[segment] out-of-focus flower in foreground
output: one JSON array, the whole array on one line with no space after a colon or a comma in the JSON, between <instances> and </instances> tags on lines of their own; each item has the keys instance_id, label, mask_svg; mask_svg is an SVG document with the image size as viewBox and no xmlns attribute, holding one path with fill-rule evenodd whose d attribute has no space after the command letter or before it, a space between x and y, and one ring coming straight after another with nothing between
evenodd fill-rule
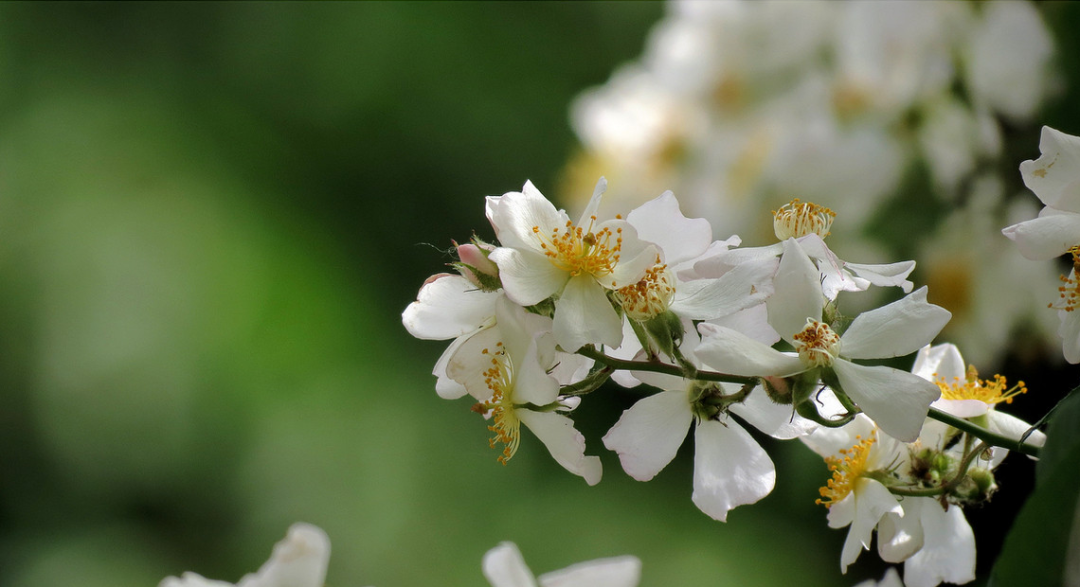
<instances>
[{"instance_id":1,"label":"out-of-focus flower in foreground","mask_svg":"<svg viewBox=\"0 0 1080 587\"><path fill-rule=\"evenodd\" d=\"M330 542L324 531L314 525L303 523L297 523L290 526L286 538L275 545L270 559L255 573L244 576L235 586L240 587L323 587L330 551ZM230 587L235 584L207 579L195 573L186 572L180 577L168 577L161 581L158 587Z\"/></svg>"},{"instance_id":2,"label":"out-of-focus flower in foreground","mask_svg":"<svg viewBox=\"0 0 1080 587\"><path fill-rule=\"evenodd\" d=\"M641 565L640 560L632 556L625 556L602 559L576 564L561 570L550 572L536 578L527 566L517 546L510 542L504 542L486 553L483 559L483 573L493 587L634 587L638 585Z\"/></svg>"}]
</instances>

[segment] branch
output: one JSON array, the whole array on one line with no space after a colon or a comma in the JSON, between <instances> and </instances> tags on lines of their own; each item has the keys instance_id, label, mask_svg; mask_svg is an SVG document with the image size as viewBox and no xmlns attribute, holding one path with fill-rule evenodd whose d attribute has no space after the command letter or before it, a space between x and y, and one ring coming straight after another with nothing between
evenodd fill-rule
<instances>
[{"instance_id":1,"label":"branch","mask_svg":"<svg viewBox=\"0 0 1080 587\"><path fill-rule=\"evenodd\" d=\"M588 345L578 349L577 353L592 359L614 369L633 371L643 371L661 373L681 377L687 376L684 369L678 366L668 364L658 361L650 361L644 362L618 359L609 356ZM743 377L708 371L699 370L690 377L697 380L742 384L742 385L755 384L759 381L757 377Z\"/></svg>"},{"instance_id":2,"label":"branch","mask_svg":"<svg viewBox=\"0 0 1080 587\"><path fill-rule=\"evenodd\" d=\"M1016 451L1029 456L1038 457L1041 449L1034 445L1018 441L990 431L961 418L956 417L931 407L928 413L928 417L947 424L981 440L990 446L1003 448Z\"/></svg>"}]
</instances>

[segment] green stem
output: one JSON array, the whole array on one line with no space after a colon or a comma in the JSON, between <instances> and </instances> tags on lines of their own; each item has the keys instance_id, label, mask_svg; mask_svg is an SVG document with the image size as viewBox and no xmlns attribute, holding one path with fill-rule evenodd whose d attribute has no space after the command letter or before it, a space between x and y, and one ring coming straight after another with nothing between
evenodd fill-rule
<instances>
[{"instance_id":1,"label":"green stem","mask_svg":"<svg viewBox=\"0 0 1080 587\"><path fill-rule=\"evenodd\" d=\"M653 372L682 377L687 376L682 367L671 365L657 361L643 362L619 359L610 357L590 346L586 346L578 349L577 353L592 359L614 369ZM699 370L691 377L698 380L732 383L745 385L757 383L758 377L744 377Z\"/></svg>"},{"instance_id":2,"label":"green stem","mask_svg":"<svg viewBox=\"0 0 1080 587\"><path fill-rule=\"evenodd\" d=\"M1016 451L1029 456L1038 457L1041 449L1034 445L1018 441L990 431L977 425L934 408L930 408L928 417L942 422L969 434L981 440L990 446L1003 448Z\"/></svg>"},{"instance_id":3,"label":"green stem","mask_svg":"<svg viewBox=\"0 0 1080 587\"><path fill-rule=\"evenodd\" d=\"M585 395L597 389L611 377L615 369L609 366L604 367L589 375L579 382L561 387L559 394L565 396L576 396Z\"/></svg>"}]
</instances>

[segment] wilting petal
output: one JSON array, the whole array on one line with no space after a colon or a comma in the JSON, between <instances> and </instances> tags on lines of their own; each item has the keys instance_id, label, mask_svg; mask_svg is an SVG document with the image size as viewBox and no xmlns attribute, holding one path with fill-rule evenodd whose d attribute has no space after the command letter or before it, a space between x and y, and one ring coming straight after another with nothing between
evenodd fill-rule
<instances>
[{"instance_id":1,"label":"wilting petal","mask_svg":"<svg viewBox=\"0 0 1080 587\"><path fill-rule=\"evenodd\" d=\"M584 455L585 437L573 427L573 423L569 418L552 412L536 412L525 409L517 409L515 414L543 443L557 462L570 472L583 477L590 486L599 483L602 473L602 466L598 457Z\"/></svg>"},{"instance_id":2,"label":"wilting petal","mask_svg":"<svg viewBox=\"0 0 1080 587\"><path fill-rule=\"evenodd\" d=\"M1002 233L1015 242L1022 256L1030 260L1049 260L1065 254L1069 248L1080 243L1080 214L1061 211L1050 208L1044 208L1037 218L1021 222L1002 229Z\"/></svg>"},{"instance_id":3,"label":"wilting petal","mask_svg":"<svg viewBox=\"0 0 1080 587\"><path fill-rule=\"evenodd\" d=\"M915 269L915 261L904 261L890 264L870 264L846 263L844 267L855 275L868 281L873 285L886 287L891 286L901 287L904 292L908 293L912 291L913 284L905 278Z\"/></svg>"},{"instance_id":4,"label":"wilting petal","mask_svg":"<svg viewBox=\"0 0 1080 587\"><path fill-rule=\"evenodd\" d=\"M927 288L924 286L900 300L887 305L861 314L854 320L841 338L841 356L851 359L886 358L902 356L915 352L930 342L941 330L952 316L950 312L926 301Z\"/></svg>"},{"instance_id":5,"label":"wilting petal","mask_svg":"<svg viewBox=\"0 0 1080 587\"><path fill-rule=\"evenodd\" d=\"M941 395L937 385L911 373L883 366L863 366L838 358L832 366L845 393L888 435L903 442L913 442L918 436L929 409L929 405Z\"/></svg>"},{"instance_id":6,"label":"wilting petal","mask_svg":"<svg viewBox=\"0 0 1080 587\"><path fill-rule=\"evenodd\" d=\"M726 423L710 420L703 420L698 423L695 433L694 486L692 501L705 513L718 521L726 521L727 512L740 505L754 503L770 493L775 483L775 468L767 454L750 435L730 418Z\"/></svg>"},{"instance_id":7,"label":"wilting petal","mask_svg":"<svg viewBox=\"0 0 1080 587\"><path fill-rule=\"evenodd\" d=\"M639 481L649 481L673 459L682 444L693 421L693 417L686 391L666 391L640 400L622 414L619 420L603 438L604 446L618 454L622 465L627 474Z\"/></svg>"}]
</instances>

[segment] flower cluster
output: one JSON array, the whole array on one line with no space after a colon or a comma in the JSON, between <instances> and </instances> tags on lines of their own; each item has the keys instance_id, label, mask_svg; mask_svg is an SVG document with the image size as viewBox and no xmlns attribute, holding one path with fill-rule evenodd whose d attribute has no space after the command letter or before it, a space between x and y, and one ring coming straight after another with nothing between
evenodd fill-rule
<instances>
[{"instance_id":1,"label":"flower cluster","mask_svg":"<svg viewBox=\"0 0 1080 587\"><path fill-rule=\"evenodd\" d=\"M625 214L601 220L600 209L607 182L602 178L576 224L528 182L521 191L487 198L486 212L498 241L456 245L455 272L431 276L403 314L404 326L417 338L453 340L435 365L436 391L447 400L471 396L473 410L484 417L500 462L507 465L523 441L523 423L559 464L592 485L601 481L601 459L586 453L586 442L570 417L572 410L609 380L644 390L601 440L616 455L626 473L639 481L651 480L673 459L691 428L695 445L692 501L702 512L722 522L735 507L756 502L772 491L777 477L773 462L745 426L779 439L800 439L825 458L834 476L820 492L832 527L852 526L840 561L844 570L878 531L881 558L904 563L909 586L971 581L975 547L960 506L984 501L995 488L992 471L1005 455L1004 440L1031 453L1044 437L994 408L1027 391L1023 383L1010 387L1000 375L985 381L964 364L955 345L929 346L951 315L927 300L927 287L916 289L907 278L915 263L863 264L844 261L825 243L839 215L827 208L796 199L772 212L775 244L742 248L738 235L717 241L707 220L686 218L670 191ZM873 287L896 287L906 296L848 318L839 310L842 291L859 300ZM881 364L919 353L912 371ZM943 556L966 562L943 571L939 564Z\"/></svg>"},{"instance_id":2,"label":"flower cluster","mask_svg":"<svg viewBox=\"0 0 1080 587\"><path fill-rule=\"evenodd\" d=\"M926 281L956 315L947 333L981 363L999 357L1019 326L1049 339L1053 326L1034 320L1039 304L1018 285L1003 293L1000 274L1022 275L1013 285L1054 279L1037 267L1013 262L1009 250L996 250L970 226L998 224L1025 204L1009 200L1000 175L1006 131L1025 129L1054 88L1053 41L1036 5L1022 2L806 2L681 0L669 3L668 15L653 29L640 59L617 70L605 85L584 92L571 108L571 119L584 150L569 163L570 187L591 181L599 170L625 188L618 196L630 207L667 188L677 191L689 211L709 219L720 232L738 231L750 244L768 238L757 218L796 195L845 211L845 222L833 238L849 247L898 251L896 243L870 237L865 229L893 209L931 210L946 204L956 210L948 217L928 214L918 229L927 246L916 252ZM926 174L925 185L910 190L912 179Z\"/></svg>"}]
</instances>

